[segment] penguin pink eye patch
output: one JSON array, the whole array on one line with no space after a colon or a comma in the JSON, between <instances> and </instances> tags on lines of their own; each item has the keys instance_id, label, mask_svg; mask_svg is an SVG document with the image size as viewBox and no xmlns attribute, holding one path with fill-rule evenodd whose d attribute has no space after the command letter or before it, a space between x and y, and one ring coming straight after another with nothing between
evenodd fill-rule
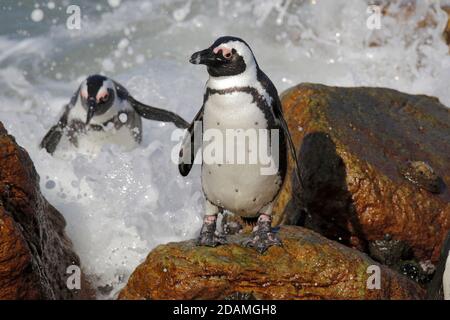
<instances>
[{"instance_id":1,"label":"penguin pink eye patch","mask_svg":"<svg viewBox=\"0 0 450 320\"><path fill-rule=\"evenodd\" d=\"M232 56L232 49L231 49L224 47L218 46L220 47L216 47L213 51L215 54L219 54L217 53L222 52L223 57L227 58L225 59L230 59Z\"/></svg>"},{"instance_id":2,"label":"penguin pink eye patch","mask_svg":"<svg viewBox=\"0 0 450 320\"><path fill-rule=\"evenodd\" d=\"M96 97L98 103L99 102L103 102L107 100L108 100L109 96L108 92L106 91L108 90L101 89L98 93Z\"/></svg>"}]
</instances>

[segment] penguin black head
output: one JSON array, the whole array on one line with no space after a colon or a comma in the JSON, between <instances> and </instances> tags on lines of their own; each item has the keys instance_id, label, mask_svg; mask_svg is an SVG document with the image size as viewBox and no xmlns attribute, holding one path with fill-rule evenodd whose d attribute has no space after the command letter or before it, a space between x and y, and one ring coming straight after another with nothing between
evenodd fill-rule
<instances>
[{"instance_id":1,"label":"penguin black head","mask_svg":"<svg viewBox=\"0 0 450 320\"><path fill-rule=\"evenodd\" d=\"M224 77L240 75L247 72L257 71L258 66L256 60L250 47L245 41L239 38L227 36L217 39L212 46L204 50L195 53L190 57L190 62L194 64L203 64L207 66L208 73L213 77Z\"/></svg>"},{"instance_id":2,"label":"penguin black head","mask_svg":"<svg viewBox=\"0 0 450 320\"><path fill-rule=\"evenodd\" d=\"M114 82L110 79L104 76L100 75L91 75L81 84L80 91L81 102L87 113L86 124L89 124L91 120L94 116L98 116L103 114L108 111L113 104L116 97Z\"/></svg>"}]
</instances>

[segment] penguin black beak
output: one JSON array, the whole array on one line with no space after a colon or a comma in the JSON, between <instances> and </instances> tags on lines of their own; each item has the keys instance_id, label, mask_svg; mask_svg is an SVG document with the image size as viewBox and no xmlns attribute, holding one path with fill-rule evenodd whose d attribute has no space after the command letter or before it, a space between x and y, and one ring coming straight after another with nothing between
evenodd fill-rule
<instances>
[{"instance_id":1,"label":"penguin black beak","mask_svg":"<svg viewBox=\"0 0 450 320\"><path fill-rule=\"evenodd\" d=\"M88 106L86 122L86 125L88 125L93 117L95 113L96 105L97 107L96 101L92 99L91 101L91 99L87 101Z\"/></svg>"},{"instance_id":2,"label":"penguin black beak","mask_svg":"<svg viewBox=\"0 0 450 320\"><path fill-rule=\"evenodd\" d=\"M198 65L200 64L209 65L215 64L217 62L217 58L216 55L211 48L209 48L204 50L197 52L192 55L190 59L190 63Z\"/></svg>"}]
</instances>

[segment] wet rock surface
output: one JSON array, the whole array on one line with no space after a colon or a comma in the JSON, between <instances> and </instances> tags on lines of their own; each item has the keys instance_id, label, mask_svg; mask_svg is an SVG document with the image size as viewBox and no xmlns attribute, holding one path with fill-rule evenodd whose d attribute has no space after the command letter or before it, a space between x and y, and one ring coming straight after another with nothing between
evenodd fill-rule
<instances>
[{"instance_id":1,"label":"wet rock surface","mask_svg":"<svg viewBox=\"0 0 450 320\"><path fill-rule=\"evenodd\" d=\"M44 199L39 188L39 177L26 151L17 145L13 137L8 134L0 122L0 300L7 299L65 299L88 298L90 294L87 282L83 278L81 290L69 290L66 285L67 279L70 275L66 274L67 268L72 265L80 266L80 260L73 250L71 243L64 231L65 221L61 214Z\"/></svg>"},{"instance_id":2,"label":"wet rock surface","mask_svg":"<svg viewBox=\"0 0 450 320\"><path fill-rule=\"evenodd\" d=\"M369 244L382 240L388 235L395 241L400 242L410 249L412 259L417 262L437 262L442 244L450 226L450 110L433 97L409 95L388 89L376 88L339 88L310 84L302 84L285 92L282 96L282 100L285 116L298 152L305 191L300 194L296 185L292 194L292 178L287 181L275 209L278 223L303 225L313 229L329 238L365 252L369 252ZM288 171L292 174L292 161ZM394 251L399 249L393 245Z\"/></svg>"},{"instance_id":3,"label":"wet rock surface","mask_svg":"<svg viewBox=\"0 0 450 320\"><path fill-rule=\"evenodd\" d=\"M370 256L379 262L388 266L395 266L396 263L409 256L408 247L403 241L393 240L391 235L385 235L384 239L369 242L369 250Z\"/></svg>"},{"instance_id":4,"label":"wet rock surface","mask_svg":"<svg viewBox=\"0 0 450 320\"><path fill-rule=\"evenodd\" d=\"M195 246L195 240L162 245L154 249L147 258L134 272L130 278L127 285L119 295L119 299L230 299L234 300L263 299L420 299L424 297L424 291L420 286L386 267L381 266L381 289L368 289L367 283L371 274L368 270L369 266L377 265L367 255L327 239L310 230L293 226L282 226L279 231L279 235L283 242L283 247L273 246L263 255L254 250L241 245L249 236L242 234L229 237L230 244L212 248Z\"/></svg>"},{"instance_id":5,"label":"wet rock surface","mask_svg":"<svg viewBox=\"0 0 450 320\"><path fill-rule=\"evenodd\" d=\"M440 177L434 172L433 168L426 163L422 161L409 161L399 167L399 171L402 176L406 179L420 188L422 188L432 193L440 194L445 191L446 186L441 177Z\"/></svg>"}]
</instances>

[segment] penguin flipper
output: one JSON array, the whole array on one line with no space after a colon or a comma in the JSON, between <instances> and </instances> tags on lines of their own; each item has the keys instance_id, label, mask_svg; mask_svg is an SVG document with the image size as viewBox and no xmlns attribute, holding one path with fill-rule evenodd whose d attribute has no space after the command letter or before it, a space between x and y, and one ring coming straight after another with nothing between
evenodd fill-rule
<instances>
[{"instance_id":1,"label":"penguin flipper","mask_svg":"<svg viewBox=\"0 0 450 320\"><path fill-rule=\"evenodd\" d=\"M191 170L194 163L195 157L198 151L201 146L201 141L196 143L196 137L202 136L202 126L198 124L203 120L204 107L201 108L188 128L183 139L179 155L179 171L182 176L187 176Z\"/></svg>"},{"instance_id":2,"label":"penguin flipper","mask_svg":"<svg viewBox=\"0 0 450 320\"><path fill-rule=\"evenodd\" d=\"M287 138L290 151L293 159L295 163L295 168L297 178L301 188L304 189L303 181L300 174L299 164L295 146L292 140L288 126L284 118L281 102L279 98L278 92L275 86L265 73L262 70L258 69L257 78L261 83L263 87L273 98L271 106L275 116L279 120L281 128L283 132Z\"/></svg>"},{"instance_id":3,"label":"penguin flipper","mask_svg":"<svg viewBox=\"0 0 450 320\"><path fill-rule=\"evenodd\" d=\"M61 128L57 125L54 125L48 132L42 140L40 144L40 148L45 149L48 153L52 154L55 152L56 148L60 141L62 136L62 132Z\"/></svg>"},{"instance_id":4,"label":"penguin flipper","mask_svg":"<svg viewBox=\"0 0 450 320\"><path fill-rule=\"evenodd\" d=\"M285 135L287 138L290 152L295 164L295 166L294 170L295 170L298 181L302 190L304 189L303 181L300 172L299 164L297 155L294 143L293 143L288 126L284 118L280 100L276 99L277 100L274 104L273 110L277 118Z\"/></svg>"},{"instance_id":5,"label":"penguin flipper","mask_svg":"<svg viewBox=\"0 0 450 320\"><path fill-rule=\"evenodd\" d=\"M67 126L68 116L70 109L69 105L66 105L64 112L57 124L51 127L51 128L47 133L42 140L40 144L40 148L45 149L48 153L53 154L62 137L64 128Z\"/></svg>"},{"instance_id":6,"label":"penguin flipper","mask_svg":"<svg viewBox=\"0 0 450 320\"><path fill-rule=\"evenodd\" d=\"M136 112L142 117L151 120L174 123L176 127L185 129L189 127L189 123L182 118L178 115L172 112L165 110L149 106L142 103L136 100L132 97L128 95L128 100Z\"/></svg>"},{"instance_id":7,"label":"penguin flipper","mask_svg":"<svg viewBox=\"0 0 450 320\"><path fill-rule=\"evenodd\" d=\"M289 131L288 126L284 118L282 112L279 116L280 122L283 130L288 141L290 151L295 164L295 169L298 180L300 184L300 186L303 190L303 181L300 174L300 171L298 159L294 143L293 144L292 138Z\"/></svg>"}]
</instances>

